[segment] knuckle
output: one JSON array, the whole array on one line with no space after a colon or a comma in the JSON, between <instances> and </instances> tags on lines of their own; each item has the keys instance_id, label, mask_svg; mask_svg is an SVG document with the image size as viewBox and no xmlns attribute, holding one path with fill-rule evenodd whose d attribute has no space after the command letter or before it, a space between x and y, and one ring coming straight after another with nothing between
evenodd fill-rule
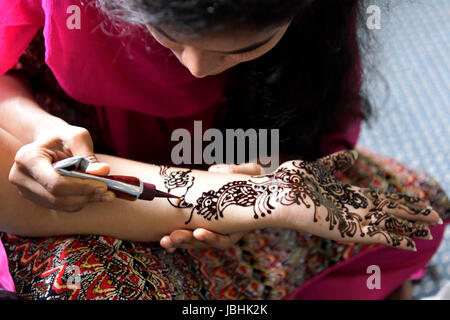
<instances>
[{"instance_id":1,"label":"knuckle","mask_svg":"<svg viewBox=\"0 0 450 320\"><path fill-rule=\"evenodd\" d=\"M74 136L78 136L83 137L90 136L89 132L86 128L77 126L74 126L75 130L74 131Z\"/></svg>"},{"instance_id":2,"label":"knuckle","mask_svg":"<svg viewBox=\"0 0 450 320\"><path fill-rule=\"evenodd\" d=\"M23 146L16 152L14 159L14 161L18 166L22 167L25 166L26 160L29 156L33 154L33 149L31 145L32 144L28 144Z\"/></svg>"},{"instance_id":3,"label":"knuckle","mask_svg":"<svg viewBox=\"0 0 450 320\"><path fill-rule=\"evenodd\" d=\"M76 128L73 134L72 135L73 138L77 140L79 139L80 140L92 142L92 140L91 136L89 132L86 128L80 127L74 127Z\"/></svg>"},{"instance_id":4,"label":"knuckle","mask_svg":"<svg viewBox=\"0 0 450 320\"><path fill-rule=\"evenodd\" d=\"M56 181L49 181L51 182L47 182L43 185L46 190L50 193L57 196L61 189L61 184Z\"/></svg>"},{"instance_id":5,"label":"knuckle","mask_svg":"<svg viewBox=\"0 0 450 320\"><path fill-rule=\"evenodd\" d=\"M18 184L17 177L16 169L14 165L13 166L10 171L8 177L8 181L13 184L16 185Z\"/></svg>"},{"instance_id":6,"label":"knuckle","mask_svg":"<svg viewBox=\"0 0 450 320\"><path fill-rule=\"evenodd\" d=\"M49 196L47 199L48 203L53 207L56 208L61 207L61 200L56 197L52 196Z\"/></svg>"}]
</instances>

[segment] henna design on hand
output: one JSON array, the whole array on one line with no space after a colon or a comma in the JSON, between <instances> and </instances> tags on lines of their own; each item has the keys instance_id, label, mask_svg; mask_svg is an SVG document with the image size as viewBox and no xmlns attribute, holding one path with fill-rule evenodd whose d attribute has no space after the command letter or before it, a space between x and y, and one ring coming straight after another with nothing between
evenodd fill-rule
<instances>
[{"instance_id":1,"label":"henna design on hand","mask_svg":"<svg viewBox=\"0 0 450 320\"><path fill-rule=\"evenodd\" d=\"M218 189L205 192L197 199L195 205L185 202L185 196L194 183L194 177L190 175L191 170L179 170L167 174L167 167L161 167L160 173L164 178L164 183L169 192L174 189L184 188L184 192L178 205L170 204L179 208L191 208L190 215L185 224L189 224L195 212L207 220L218 220L224 217L224 212L226 208L233 205L252 208L254 219L267 216L275 211L280 205L287 206L296 205L314 209L313 223L318 223L319 207L325 208L327 213L325 220L328 224L328 229L332 231L336 228L342 238L350 238L367 236L372 237L382 233L388 244L399 246L405 239L407 247L415 248L410 236L424 237L429 236L429 231L426 226L421 226L393 216L387 213L384 209L401 210L413 216L419 214L428 215L432 210L422 208L418 209L419 198L403 194L383 193L375 189L363 189L351 186L340 181L330 172L336 172L336 167L345 169L348 164L350 153L344 153L344 157L338 154L334 157L324 158L317 162L297 161L287 162L273 173L244 180L228 182ZM364 209L363 214L356 209Z\"/></svg>"},{"instance_id":2,"label":"henna design on hand","mask_svg":"<svg viewBox=\"0 0 450 320\"><path fill-rule=\"evenodd\" d=\"M370 191L365 193L368 198L370 198L374 205L382 207L385 206L390 209L396 209L401 210L411 215L416 215L421 214L427 216L431 213L432 209L431 207L423 208L417 206L417 204L421 202L421 199L415 196L412 196L402 193L381 192L375 189L371 189Z\"/></svg>"}]
</instances>

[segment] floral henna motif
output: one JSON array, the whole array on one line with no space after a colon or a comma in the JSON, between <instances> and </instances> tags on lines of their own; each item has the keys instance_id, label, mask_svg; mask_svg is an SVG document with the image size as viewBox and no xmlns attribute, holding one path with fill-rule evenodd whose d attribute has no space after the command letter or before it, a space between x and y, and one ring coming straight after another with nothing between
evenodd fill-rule
<instances>
[{"instance_id":1,"label":"floral henna motif","mask_svg":"<svg viewBox=\"0 0 450 320\"><path fill-rule=\"evenodd\" d=\"M420 203L421 199L417 197L408 195L403 193L398 193L382 192L376 189L372 188L364 192L365 196L371 200L374 205L381 208L385 206L390 209L404 210L408 214L415 216L421 214L425 216L429 215L433 209L431 207L423 208L417 206L418 203Z\"/></svg>"},{"instance_id":2,"label":"floral henna motif","mask_svg":"<svg viewBox=\"0 0 450 320\"><path fill-rule=\"evenodd\" d=\"M371 226L378 226L384 222L384 226L387 231L402 235L419 237L423 238L429 236L429 230L423 226L417 225L412 221L403 221L397 217L386 214L378 210L378 208L369 210L371 212L364 217L371 222L368 224Z\"/></svg>"},{"instance_id":3,"label":"floral henna motif","mask_svg":"<svg viewBox=\"0 0 450 320\"><path fill-rule=\"evenodd\" d=\"M389 232L384 231L378 228L373 226L369 226L368 228L367 235L371 237L375 236L375 235L379 234L383 235L386 240L387 243L394 247L400 246L402 241L406 239L406 247L416 249L416 247L413 241L408 237L401 235Z\"/></svg>"},{"instance_id":4,"label":"floral henna motif","mask_svg":"<svg viewBox=\"0 0 450 320\"><path fill-rule=\"evenodd\" d=\"M357 159L358 153L354 150L349 152L337 153L323 157L315 162L320 165L326 169L330 174L335 175L339 171L344 171L353 165L353 161Z\"/></svg>"},{"instance_id":5,"label":"floral henna motif","mask_svg":"<svg viewBox=\"0 0 450 320\"><path fill-rule=\"evenodd\" d=\"M322 166L323 162L292 161L271 174L240 181L234 181L227 183L217 190L210 190L202 194L197 200L195 205L187 203L184 199L187 193L194 183L194 177L190 176L191 170L167 173L167 167L162 167L160 173L164 178L164 183L169 192L173 189L181 188L185 190L180 204L174 206L181 208L191 208L190 216L185 223L189 224L195 212L207 220L218 220L224 217L224 210L231 205L252 208L254 218L264 217L272 213L278 205L290 206L294 204L308 208L314 207L314 222L318 222L318 213L321 206L327 208L327 215L325 219L329 224L329 230L337 228L342 238L348 237L353 238L359 232L359 238L367 235L371 237L381 233L392 246L399 246L405 238L409 247L414 247L414 243L409 239L407 235L424 237L428 235L426 228L419 228L413 224L406 224L399 219L382 212L383 207L403 209L396 201L401 199L413 205L421 199L404 195L390 194L384 194L384 198L380 198L376 190L372 190L368 193L337 180L326 168L331 165ZM354 212L350 209L370 209L368 214L364 217ZM377 226L384 221L384 230ZM363 226L367 226L367 234L363 230ZM345 165L342 159L341 168Z\"/></svg>"},{"instance_id":6,"label":"floral henna motif","mask_svg":"<svg viewBox=\"0 0 450 320\"><path fill-rule=\"evenodd\" d=\"M190 188L193 186L195 178L189 174L193 170L184 171L180 170L168 173L167 174L167 170L171 167L164 166L160 166L160 170L159 174L163 177L165 187L168 191L170 193L173 189L184 188L185 190L181 197L179 199L177 204L174 204L170 198L167 199L171 205L177 208L190 208L194 205L189 203L185 200L185 197Z\"/></svg>"},{"instance_id":7,"label":"floral henna motif","mask_svg":"<svg viewBox=\"0 0 450 320\"><path fill-rule=\"evenodd\" d=\"M245 181L234 181L226 184L216 191L212 190L203 193L192 209L187 224L191 221L194 211L208 220L223 218L225 209L232 204L244 207L252 207L255 219L271 214L276 207L277 203L287 206L295 204L310 208L313 204L315 208L314 221L317 222L317 215L318 207L324 206L329 210L326 219L330 224L329 229L333 230L336 225L342 237L348 236L353 237L359 229L361 237L365 234L361 231L361 217L349 211L345 204L349 204L356 208L367 207L367 200L346 185L332 177L326 170L319 166L304 162L292 162L293 168L281 167L275 173ZM190 181L189 176L190 171L178 171L168 174L167 169L163 169L159 172L165 177L165 186L171 188L193 186L185 181Z\"/></svg>"}]
</instances>

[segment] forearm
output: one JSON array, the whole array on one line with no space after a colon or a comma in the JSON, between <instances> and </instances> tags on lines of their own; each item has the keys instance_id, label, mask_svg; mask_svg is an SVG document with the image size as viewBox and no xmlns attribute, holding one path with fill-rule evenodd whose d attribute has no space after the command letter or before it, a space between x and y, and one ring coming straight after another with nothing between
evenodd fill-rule
<instances>
[{"instance_id":1,"label":"forearm","mask_svg":"<svg viewBox=\"0 0 450 320\"><path fill-rule=\"evenodd\" d=\"M4 129L25 143L29 143L33 141L36 135L44 128L47 130L52 127L56 127L68 124L60 118L51 115L42 109L33 98L31 91L26 82L22 77L14 73L6 74L0 76L0 127Z\"/></svg>"},{"instance_id":2,"label":"forearm","mask_svg":"<svg viewBox=\"0 0 450 320\"><path fill-rule=\"evenodd\" d=\"M161 190L169 191L173 194L184 197L185 203L181 204L177 201L160 198L149 201L142 200L132 201L116 199L108 203L90 203L78 212L71 213L43 208L21 197L14 186L10 184L0 196L0 200L4 204L0 225L2 230L8 232L26 236L51 236L73 234L93 234L111 236L123 239L138 241L158 241L163 236L177 229L193 229L202 227L212 231L225 234L240 231L246 231L268 227L277 227L276 221L267 216L255 218L254 206L250 205L243 206L232 203L225 208L221 207L208 207L203 196L205 192L216 190L233 181L249 181L250 177L246 175L211 173L202 171L192 171L188 173L189 177L193 182L189 189L185 186L168 190L167 186L169 173L188 172L188 169L169 168L164 176L160 167L107 155L98 154L98 159L111 165L111 174L138 176L144 181L153 183Z\"/></svg>"},{"instance_id":3,"label":"forearm","mask_svg":"<svg viewBox=\"0 0 450 320\"><path fill-rule=\"evenodd\" d=\"M111 156L98 154L98 159L111 165L111 174L138 176L142 180L155 184L157 188L182 197L182 201L175 199L158 198L151 201L138 200L133 202L120 199L116 199L109 203L95 203L74 214L63 214L77 233L109 234L121 238L145 241L157 241L164 235L178 229L193 229L201 227L216 232L225 234L240 231L248 231L253 229L274 226L274 219L255 219L254 206L241 206L231 204L226 208L207 206L208 200L205 193L218 190L233 181L247 181L252 178L246 175L211 173L203 171L173 168L165 168Z\"/></svg>"}]
</instances>

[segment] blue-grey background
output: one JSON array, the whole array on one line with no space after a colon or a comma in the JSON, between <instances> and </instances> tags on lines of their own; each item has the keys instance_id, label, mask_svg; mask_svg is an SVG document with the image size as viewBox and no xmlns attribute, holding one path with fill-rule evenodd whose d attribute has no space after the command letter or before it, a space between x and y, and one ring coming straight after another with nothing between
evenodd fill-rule
<instances>
[{"instance_id":1,"label":"blue-grey background","mask_svg":"<svg viewBox=\"0 0 450 320\"><path fill-rule=\"evenodd\" d=\"M376 68L386 81L379 79L369 81L368 89L369 97L376 107L379 116L371 129L364 123L358 143L384 155L390 156L416 168L421 168L437 180L448 194L450 190L449 158L450 154L450 0L413 0L379 1L365 1L365 5L379 5L381 12L381 29L371 31L380 44L376 49ZM435 294L446 281L450 281L450 228L447 228L445 238L439 250L432 260L426 276L418 283L414 284L413 297L417 299ZM385 84L389 84L387 92Z\"/></svg>"}]
</instances>

